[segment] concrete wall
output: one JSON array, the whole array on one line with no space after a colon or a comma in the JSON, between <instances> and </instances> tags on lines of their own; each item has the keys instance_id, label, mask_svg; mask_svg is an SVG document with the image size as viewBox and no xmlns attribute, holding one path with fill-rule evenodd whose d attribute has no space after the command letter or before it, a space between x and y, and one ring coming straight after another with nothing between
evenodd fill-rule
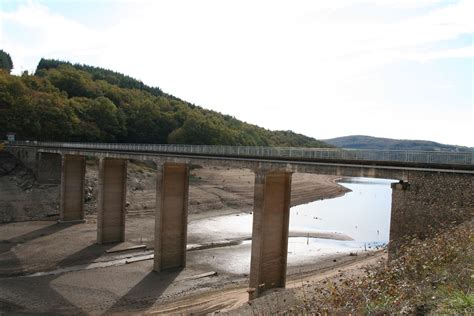
<instances>
[{"instance_id":1,"label":"concrete wall","mask_svg":"<svg viewBox=\"0 0 474 316\"><path fill-rule=\"evenodd\" d=\"M391 257L396 256L400 245L405 236L411 236L424 237L433 231L468 220L472 219L474 214L474 175L462 174L409 171L407 184L392 184L392 203L389 252Z\"/></svg>"}]
</instances>

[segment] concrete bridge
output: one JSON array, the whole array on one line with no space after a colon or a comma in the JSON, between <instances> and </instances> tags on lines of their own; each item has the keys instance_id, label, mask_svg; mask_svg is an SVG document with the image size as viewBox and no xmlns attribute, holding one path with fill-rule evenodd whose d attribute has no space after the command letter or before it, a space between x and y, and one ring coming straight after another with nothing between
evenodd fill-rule
<instances>
[{"instance_id":1,"label":"concrete bridge","mask_svg":"<svg viewBox=\"0 0 474 316\"><path fill-rule=\"evenodd\" d=\"M255 298L268 289L285 286L286 275L289 215L292 172L338 175L344 177L363 177L396 179L392 185L392 206L389 251L391 255L396 255L398 247L404 236L411 235L425 236L430 229L464 221L472 218L474 209L473 189L474 185L474 153L452 153L409 151L378 151L333 149L174 145L29 142L15 142L7 144L6 149L22 160L25 165L33 170L40 182L56 182L60 178L60 221L80 221L84 219L85 157L96 157L99 163L98 216L97 239L98 244L124 241L125 221L127 161L131 159L153 161L157 167L157 181L155 226L154 271L184 267L186 263L188 189L189 165L209 165L252 169L255 173L254 205L250 281L250 298Z\"/></svg>"}]
</instances>

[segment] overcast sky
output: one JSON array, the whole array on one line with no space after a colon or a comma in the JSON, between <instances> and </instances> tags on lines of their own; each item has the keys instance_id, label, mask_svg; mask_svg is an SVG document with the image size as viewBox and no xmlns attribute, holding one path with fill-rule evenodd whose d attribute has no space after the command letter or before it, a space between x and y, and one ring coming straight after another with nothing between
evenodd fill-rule
<instances>
[{"instance_id":1,"label":"overcast sky","mask_svg":"<svg viewBox=\"0 0 474 316\"><path fill-rule=\"evenodd\" d=\"M11 54L17 75L23 70L34 71L41 57L65 60L107 68L127 74L185 100L270 129L291 130L320 139L357 134L406 139L424 139L460 145L474 146L473 58L474 54L474 1L397 0L265 1L189 0L147 1L13 1L0 0L0 47Z\"/></svg>"}]
</instances>

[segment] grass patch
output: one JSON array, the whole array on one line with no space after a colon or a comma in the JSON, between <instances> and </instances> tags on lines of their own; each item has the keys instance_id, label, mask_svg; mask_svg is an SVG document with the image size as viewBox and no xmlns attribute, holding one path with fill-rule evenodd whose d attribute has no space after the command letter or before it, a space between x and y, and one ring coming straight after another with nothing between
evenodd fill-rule
<instances>
[{"instance_id":1,"label":"grass patch","mask_svg":"<svg viewBox=\"0 0 474 316\"><path fill-rule=\"evenodd\" d=\"M462 291L449 289L444 289L439 292L439 297L443 298L440 303L436 312L442 314L472 314L474 310L474 293L466 293Z\"/></svg>"}]
</instances>

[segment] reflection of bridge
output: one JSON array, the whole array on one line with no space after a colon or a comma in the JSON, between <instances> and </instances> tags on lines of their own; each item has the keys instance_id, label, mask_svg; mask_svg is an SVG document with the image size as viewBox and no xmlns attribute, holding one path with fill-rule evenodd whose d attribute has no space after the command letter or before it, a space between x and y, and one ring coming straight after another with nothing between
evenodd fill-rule
<instances>
[{"instance_id":1,"label":"reflection of bridge","mask_svg":"<svg viewBox=\"0 0 474 316\"><path fill-rule=\"evenodd\" d=\"M473 195L474 177L474 154L408 151L381 151L325 149L248 147L175 145L119 144L29 142L15 142L7 145L6 149L14 154L33 170L41 182L54 182L61 178L60 217L62 221L84 220L84 209L85 157L96 157L99 161L98 218L97 243L120 242L124 240L127 166L127 159L154 161L157 166L157 180L154 270L159 270L186 266L186 254L188 190L189 165L216 165L237 168L249 168L255 172L254 210L250 281L251 297L256 297L266 289L285 286L291 180L291 174L295 172L327 174L349 177L367 177L396 179L401 181L392 185L392 209L390 235L390 252L396 253L398 241L406 234L425 234L430 226L441 226L445 223L459 222L472 218L474 207Z\"/></svg>"}]
</instances>

